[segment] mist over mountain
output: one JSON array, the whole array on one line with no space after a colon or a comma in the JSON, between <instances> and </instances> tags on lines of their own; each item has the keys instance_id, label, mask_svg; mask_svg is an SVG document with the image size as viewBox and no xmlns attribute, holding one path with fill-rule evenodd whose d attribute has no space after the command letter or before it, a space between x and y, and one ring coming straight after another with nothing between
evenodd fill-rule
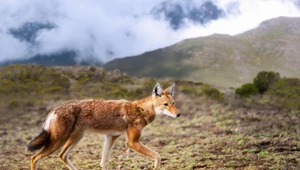
<instances>
[{"instance_id":1,"label":"mist over mountain","mask_svg":"<svg viewBox=\"0 0 300 170\"><path fill-rule=\"evenodd\" d=\"M256 27L263 21L269 19L280 16L300 16L299 1L297 0L288 1L284 0L255 0L251 1L233 0L173 0L169 1L163 0L146 0L142 1L134 0L114 1L114 3L107 1L99 1L87 0L84 4L78 0L45 0L42 2L39 0L24 0L20 1L0 1L0 64L19 62L28 63L38 63L42 60L50 64L64 64L59 57L66 57L69 65L76 63L86 63L95 65L126 56L138 55L144 52L166 47L186 39L210 35L215 33L224 34L235 35Z\"/></svg>"},{"instance_id":2,"label":"mist over mountain","mask_svg":"<svg viewBox=\"0 0 300 170\"><path fill-rule=\"evenodd\" d=\"M27 58L21 59L23 58L12 60L7 60L6 62L0 63L0 67L1 66L18 63L25 64L30 64L53 65L63 65L68 66L80 64L78 65L102 65L102 62L95 58L90 57L88 60L82 60L77 55L75 50L70 50L66 49L64 50L49 54L35 54ZM9 30L9 33L18 40L27 42L31 46L28 48L32 51L39 47L39 43L36 39L39 33L40 32L44 30L48 31L54 29L55 27L56 26L50 23L41 23L37 22L33 23L29 22L30 23L25 23L18 28L14 28Z\"/></svg>"},{"instance_id":3,"label":"mist over mountain","mask_svg":"<svg viewBox=\"0 0 300 170\"><path fill-rule=\"evenodd\" d=\"M27 48L29 55L28 57L18 59L14 60L8 60L0 64L1 65L6 65L12 63L21 63L25 64L28 63L32 64L53 65L66 65L83 64L100 65L102 64L102 60L97 59L97 56L80 56L80 50L67 47L63 49L49 53L38 53L41 43L38 37L40 33L51 31L55 31L60 26L49 22L25 22L25 23L16 28L10 28L8 31L13 37L22 42L27 43L28 47ZM209 1L205 1L199 4L192 0L182 0L180 1L172 0L170 1L164 1L154 6L148 14L153 15L156 20L167 20L169 23L172 29L177 30L186 25L186 22L192 22L196 24L204 24L217 19L220 17L225 15L224 11L216 6L213 2ZM107 46L104 50L104 55L110 57L114 56L115 52L111 46ZM131 38L131 31L127 31L126 34L127 38ZM94 49L90 48L91 53L93 53ZM84 53L86 55L92 55L88 54Z\"/></svg>"},{"instance_id":4,"label":"mist over mountain","mask_svg":"<svg viewBox=\"0 0 300 170\"><path fill-rule=\"evenodd\" d=\"M172 1L165 1L157 5L151 10L151 14L155 16L157 18L163 18L167 20L172 28L176 30L185 25L185 22L192 22L196 24L204 24L209 22L212 20L216 20L225 15L225 12L211 1L206 1L202 4L198 4L192 0L178 1L170 0Z\"/></svg>"},{"instance_id":5,"label":"mist over mountain","mask_svg":"<svg viewBox=\"0 0 300 170\"><path fill-rule=\"evenodd\" d=\"M42 29L50 30L54 28L54 25L53 25L49 23L41 23L35 22L37 23L27 22L29 23L25 23L18 28L11 28L9 31L10 34L14 37L20 40L21 41L25 41L30 43L34 43L37 36L38 32L44 30Z\"/></svg>"}]
</instances>

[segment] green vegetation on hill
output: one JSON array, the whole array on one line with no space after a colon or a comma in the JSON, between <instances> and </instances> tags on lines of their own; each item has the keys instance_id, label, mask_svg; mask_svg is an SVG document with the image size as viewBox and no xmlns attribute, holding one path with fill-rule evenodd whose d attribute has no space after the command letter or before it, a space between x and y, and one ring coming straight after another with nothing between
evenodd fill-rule
<instances>
[{"instance_id":1,"label":"green vegetation on hill","mask_svg":"<svg viewBox=\"0 0 300 170\"><path fill-rule=\"evenodd\" d=\"M300 18L295 18L279 17L262 23L259 27L244 33L234 36L216 34L205 37L194 38L186 40L165 48L148 52L137 56L123 58L114 60L104 65L104 68L110 70L117 69L130 75L156 77L162 78L169 77L171 78L189 80L202 82L220 87L236 87L246 82L250 82L255 75L260 70L273 70L284 76L291 77L300 77L299 67L300 63L299 54L300 39L296 37L300 37Z\"/></svg>"},{"instance_id":2,"label":"green vegetation on hill","mask_svg":"<svg viewBox=\"0 0 300 170\"><path fill-rule=\"evenodd\" d=\"M300 79L296 78L283 78L271 84L267 91L266 90L266 95L268 95L272 97L273 99L273 105L277 105L283 108L288 108L294 110L300 110Z\"/></svg>"},{"instance_id":3,"label":"green vegetation on hill","mask_svg":"<svg viewBox=\"0 0 300 170\"><path fill-rule=\"evenodd\" d=\"M179 89L184 93L193 96L206 96L206 97L214 99L218 101L222 101L223 99L223 94L216 88L210 85L206 84L190 82L191 81L177 81L176 84L177 82Z\"/></svg>"},{"instance_id":4,"label":"green vegetation on hill","mask_svg":"<svg viewBox=\"0 0 300 170\"><path fill-rule=\"evenodd\" d=\"M43 100L64 100L90 98L109 99L119 99L124 98L132 100L148 96L157 81L152 78L147 78L129 77L128 75L117 70L107 71L100 67L88 66L62 66L46 67L35 65L12 65L0 69L0 97L3 101L0 105L7 107L11 109L17 106L31 106L42 103ZM258 73L254 79L254 83L247 83L236 89L235 93L239 96L249 97L258 94L259 90L263 88L262 92L263 96L259 98L240 98L237 100L245 100L239 105L249 105L258 104L262 107L267 106L278 108L286 108L296 110L300 108L300 104L299 84L299 79L295 78L280 78L279 74L274 72L263 71ZM220 101L228 101L228 95L225 95L216 88L211 85L189 81L175 81L177 90L184 94L192 96L201 96ZM174 82L164 79L158 80L164 87Z\"/></svg>"},{"instance_id":5,"label":"green vegetation on hill","mask_svg":"<svg viewBox=\"0 0 300 170\"><path fill-rule=\"evenodd\" d=\"M45 100L64 100L90 98L109 99L120 99L125 98L131 100L141 98L150 95L153 88L157 82L152 78L145 78L131 77L117 70L107 71L100 67L88 66L58 66L48 67L36 65L11 65L0 69L0 97L3 101L0 105L11 109L16 107L14 106L33 106L40 103ZM200 95L210 98L220 100L222 99L222 94L215 88L207 84L195 83L188 83L184 81L177 81L177 90L187 94ZM163 80L159 80L160 84L167 86L174 82Z\"/></svg>"},{"instance_id":6,"label":"green vegetation on hill","mask_svg":"<svg viewBox=\"0 0 300 170\"><path fill-rule=\"evenodd\" d=\"M261 71L256 76L253 81L255 83L247 83L243 85L235 90L236 95L242 97L248 97L257 95L259 92L262 96L259 98L252 98L242 99L249 101L248 105L258 104L265 105L270 105L270 107L282 109L300 110L300 79L296 78L280 78L280 74L270 71ZM244 100L244 105L246 103Z\"/></svg>"},{"instance_id":7,"label":"green vegetation on hill","mask_svg":"<svg viewBox=\"0 0 300 170\"><path fill-rule=\"evenodd\" d=\"M69 91L70 85L69 79L65 76L62 75L51 68L43 67L36 65L14 65L0 69L0 94L5 96L10 95L22 94L26 95L30 94L47 93L65 93Z\"/></svg>"}]
</instances>

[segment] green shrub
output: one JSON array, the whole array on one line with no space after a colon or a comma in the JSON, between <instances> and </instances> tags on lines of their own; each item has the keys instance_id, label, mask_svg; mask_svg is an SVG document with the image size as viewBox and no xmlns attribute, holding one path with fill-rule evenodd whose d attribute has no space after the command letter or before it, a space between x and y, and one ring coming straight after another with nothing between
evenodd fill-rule
<instances>
[{"instance_id":1,"label":"green shrub","mask_svg":"<svg viewBox=\"0 0 300 170\"><path fill-rule=\"evenodd\" d=\"M222 93L216 88L212 86L207 84L197 83L186 81L178 81L177 84L178 84L177 88L184 93L193 96L204 96L217 100L222 100L223 98L223 93Z\"/></svg>"},{"instance_id":2,"label":"green shrub","mask_svg":"<svg viewBox=\"0 0 300 170\"><path fill-rule=\"evenodd\" d=\"M272 94L280 97L291 98L298 96L300 96L300 80L297 78L283 78L278 81L274 83L269 87L268 94Z\"/></svg>"},{"instance_id":3,"label":"green shrub","mask_svg":"<svg viewBox=\"0 0 300 170\"><path fill-rule=\"evenodd\" d=\"M183 93L194 96L199 96L203 95L203 92L201 87L193 86L182 85L178 87Z\"/></svg>"},{"instance_id":4,"label":"green shrub","mask_svg":"<svg viewBox=\"0 0 300 170\"><path fill-rule=\"evenodd\" d=\"M249 96L258 94L259 92L258 88L252 83L247 83L241 86L241 87L236 89L235 91L236 95L243 97L249 97Z\"/></svg>"},{"instance_id":5,"label":"green shrub","mask_svg":"<svg viewBox=\"0 0 300 170\"><path fill-rule=\"evenodd\" d=\"M203 88L203 92L205 96L206 95L208 97L218 100L222 100L223 96L221 92L217 89L211 86L207 85L206 84Z\"/></svg>"},{"instance_id":6,"label":"green shrub","mask_svg":"<svg viewBox=\"0 0 300 170\"><path fill-rule=\"evenodd\" d=\"M266 93L268 95L272 96L273 98L276 102L275 104L280 106L286 108L294 110L299 110L300 108L300 80L297 78L283 78L275 82L271 85L270 86Z\"/></svg>"},{"instance_id":7,"label":"green shrub","mask_svg":"<svg viewBox=\"0 0 300 170\"><path fill-rule=\"evenodd\" d=\"M262 95L266 90L267 92L268 87L274 82L280 79L280 77L279 73L276 72L276 73L272 71L262 71L257 74L257 75L254 79L253 83L257 88Z\"/></svg>"}]
</instances>

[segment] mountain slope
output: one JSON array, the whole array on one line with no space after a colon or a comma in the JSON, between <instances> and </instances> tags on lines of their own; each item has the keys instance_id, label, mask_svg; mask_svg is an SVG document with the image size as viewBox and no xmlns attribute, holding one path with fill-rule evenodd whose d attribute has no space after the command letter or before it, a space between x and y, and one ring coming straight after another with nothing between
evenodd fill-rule
<instances>
[{"instance_id":1,"label":"mountain slope","mask_svg":"<svg viewBox=\"0 0 300 170\"><path fill-rule=\"evenodd\" d=\"M107 69L118 69L131 75L136 75L162 77L170 77L180 79L195 80L216 85L222 87L238 86L242 83L251 81L255 74L262 70L271 70L279 72L282 76L296 77L300 77L300 59L299 55L300 51L299 47L300 43L300 30L298 29L300 25L300 18L291 18L281 17L264 22L257 28L239 35L233 36L216 34L209 36L185 40L169 47L149 52L136 56L113 60L103 66Z\"/></svg>"}]
</instances>

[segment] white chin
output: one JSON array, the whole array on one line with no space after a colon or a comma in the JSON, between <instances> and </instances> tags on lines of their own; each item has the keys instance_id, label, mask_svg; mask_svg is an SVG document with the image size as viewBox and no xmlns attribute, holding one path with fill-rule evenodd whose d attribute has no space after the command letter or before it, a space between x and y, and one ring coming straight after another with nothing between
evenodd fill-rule
<instances>
[{"instance_id":1,"label":"white chin","mask_svg":"<svg viewBox=\"0 0 300 170\"><path fill-rule=\"evenodd\" d=\"M173 118L176 118L177 116L172 114L166 110L155 109L156 114L164 114Z\"/></svg>"},{"instance_id":2,"label":"white chin","mask_svg":"<svg viewBox=\"0 0 300 170\"><path fill-rule=\"evenodd\" d=\"M165 111L165 112L162 113L173 118L177 118L175 117L177 116L170 113Z\"/></svg>"},{"instance_id":3,"label":"white chin","mask_svg":"<svg viewBox=\"0 0 300 170\"><path fill-rule=\"evenodd\" d=\"M173 118L176 118L176 116L174 115L167 115Z\"/></svg>"}]
</instances>

